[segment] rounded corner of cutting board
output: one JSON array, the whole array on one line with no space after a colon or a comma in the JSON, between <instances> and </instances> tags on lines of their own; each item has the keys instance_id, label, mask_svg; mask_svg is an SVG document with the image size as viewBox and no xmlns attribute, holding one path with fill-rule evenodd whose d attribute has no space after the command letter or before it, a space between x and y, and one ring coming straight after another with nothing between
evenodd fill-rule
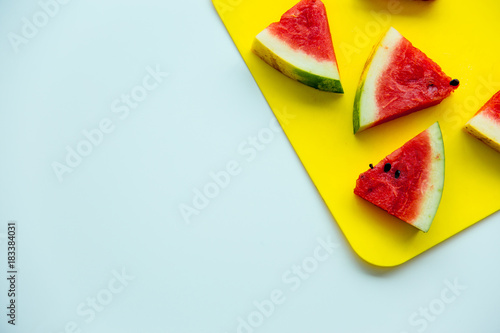
<instances>
[{"instance_id":1,"label":"rounded corner of cutting board","mask_svg":"<svg viewBox=\"0 0 500 333\"><path fill-rule=\"evenodd\" d=\"M468 95L474 96L474 91L487 79L500 81L500 67L495 65L494 52L477 54L473 47L455 57L444 49L439 34L430 39L402 16L395 15L393 25L403 30L420 47L449 71L460 77L464 87L452 97L454 98L417 115L410 116L413 122L399 120L385 127L397 131L391 136L375 136L382 142L379 154L371 153L371 158L385 156L393 145L390 141L402 133L417 133L423 123L431 119L435 121L440 119L447 146L447 179L457 179L462 176L460 184L450 181L441 203L441 213L444 224L436 230L436 225L426 236L402 231L409 239L393 239L394 233L379 233L360 236L358 228L337 222L354 252L366 263L380 267L395 267L405 263L498 210L498 200L491 196L500 184L500 176L497 172L499 158L486 151L474 142L465 147L466 154L456 154L464 151L464 136L455 135L458 129L457 119L469 115L453 109L455 105L463 106ZM343 100L331 101L309 90L305 99L295 98L299 103L295 106L289 102L290 91L282 92L284 88L273 81L274 76L268 77L252 66L248 48L255 34L270 17L279 18L282 8L286 7L285 1L278 1L270 5L262 0L254 0L246 2L236 1L240 6L227 6L228 0L211 0L214 6L276 116L276 105L286 100L289 114L296 112L301 120L300 124L283 127L289 141L330 209L334 191L325 190L325 186L330 184L327 175L319 174L325 171L324 160L319 161L304 148L315 142L312 138L322 138L332 134L330 128L327 134L318 131L314 126L321 126L328 122L319 122L317 118L330 120L335 119L352 125L351 112L325 113L319 106L330 107L336 103L338 107L349 109L353 106L346 98L353 98L360 77L356 77L366 59L362 59L367 53L371 45L362 48L366 52L346 63L346 56L340 52L339 65L344 68L343 83L346 91ZM364 15L352 11L348 4L356 0L349 0L342 6L346 12L344 20L356 18L359 25L365 26L370 14L367 10ZM356 37L345 30L339 32L337 40L351 41ZM461 45L462 39L448 38L449 50L453 50ZM369 140L351 141L352 147L361 147L364 154ZM310 115L294 108L304 108L305 102L314 102ZM449 26L448 21L455 20L454 16L446 15L440 22L442 27ZM470 15L468 8L451 7L457 14ZM468 173L474 167L484 168L482 178L477 177L478 173ZM466 195L459 187L469 188L482 195ZM348 142L339 135L351 131L338 131L335 138L340 142ZM445 7L444 3L432 9L444 14ZM490 9L490 26L494 25L496 21ZM348 69L355 70L356 76L346 75ZM432 20L434 28L436 17L431 15L425 20ZM500 7L500 3L489 0L490 5ZM485 40L485 35L483 39L474 38L476 49L480 40ZM450 161L459 167L450 169ZM476 12L484 12L480 7L475 7ZM443 112L441 117L436 112L437 108ZM360 159L346 154L359 163ZM473 212L463 211L474 206ZM338 206L330 211L338 213ZM365 234L370 232L371 230L360 230ZM465 60L470 66L463 66ZM363 159L363 163L373 162ZM371 242L366 247L363 242ZM498 51L500 46L494 46Z\"/></svg>"},{"instance_id":2,"label":"rounded corner of cutting board","mask_svg":"<svg viewBox=\"0 0 500 333\"><path fill-rule=\"evenodd\" d=\"M344 234L351 247L355 254L367 264L379 267L388 268L394 268L401 265L405 263L424 252L425 251L417 252L413 252L409 254L389 255L382 255L378 252L371 252L356 245L357 244L350 239L348 235Z\"/></svg>"}]
</instances>

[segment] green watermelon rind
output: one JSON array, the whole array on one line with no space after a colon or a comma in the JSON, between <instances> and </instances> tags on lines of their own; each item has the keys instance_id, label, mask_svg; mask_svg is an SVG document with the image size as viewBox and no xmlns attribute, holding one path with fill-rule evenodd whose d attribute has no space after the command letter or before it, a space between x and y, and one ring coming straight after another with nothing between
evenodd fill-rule
<instances>
[{"instance_id":1,"label":"green watermelon rind","mask_svg":"<svg viewBox=\"0 0 500 333\"><path fill-rule=\"evenodd\" d=\"M335 62L321 61L316 60L313 56L309 56L302 51L294 50L269 32L267 28L260 33L255 38L252 45L252 51L268 64L286 76L301 83L319 90L336 93L344 93L337 65ZM327 67L329 76L324 73L320 73L321 68L316 73L315 71L302 69L298 63L309 65L312 67Z\"/></svg>"},{"instance_id":2,"label":"green watermelon rind","mask_svg":"<svg viewBox=\"0 0 500 333\"><path fill-rule=\"evenodd\" d=\"M411 221L411 224L424 232L428 231L437 213L442 197L444 187L445 173L445 154L443 137L438 121L431 126L427 130L429 134L431 149L431 159L428 184L428 190L426 191L421 204L421 210L415 220Z\"/></svg>"},{"instance_id":3,"label":"green watermelon rind","mask_svg":"<svg viewBox=\"0 0 500 333\"><path fill-rule=\"evenodd\" d=\"M374 197L369 195L374 189L369 187L370 181L368 179L368 188L362 189L366 184L362 174L357 181L354 193L388 212L388 213L417 228L424 232L428 231L437 213L441 200L444 188L445 170L445 156L443 136L438 121L424 131L387 156L374 167L375 172L382 172L386 163L392 163L398 162L399 167L405 170L414 167L413 162L414 158L423 152L426 157L422 160L418 170L413 170L415 175L419 178L418 183L414 184L411 191L418 196L413 196L411 203L406 203L401 206L393 206L391 202L384 201L385 195L380 193ZM413 151L412 145L414 140L418 140L417 143L422 148L416 148L419 153ZM394 183L388 186L392 191L399 186L398 181L393 179ZM407 188L401 183L402 189L400 193L395 193L398 198L399 194L406 195ZM405 156L409 153L409 159L405 162Z\"/></svg>"},{"instance_id":4,"label":"green watermelon rind","mask_svg":"<svg viewBox=\"0 0 500 333\"><path fill-rule=\"evenodd\" d=\"M298 68L294 68L294 72L296 75L296 80L306 85L323 91L339 93L344 93L344 91L340 80L333 79L318 75L302 70Z\"/></svg>"},{"instance_id":5,"label":"green watermelon rind","mask_svg":"<svg viewBox=\"0 0 500 333\"><path fill-rule=\"evenodd\" d=\"M389 65L392 57L393 46L398 44L403 37L397 30L391 27L381 38L378 43L374 46L364 66L355 96L353 111L353 128L354 134L370 127L374 126L374 120L378 112L375 99L375 93L374 89L376 85L375 83Z\"/></svg>"},{"instance_id":6,"label":"green watermelon rind","mask_svg":"<svg viewBox=\"0 0 500 333\"><path fill-rule=\"evenodd\" d=\"M364 79L359 85L355 95L354 105L353 112L353 131L355 135L359 130L360 128L360 100L363 89L364 83Z\"/></svg>"}]
</instances>

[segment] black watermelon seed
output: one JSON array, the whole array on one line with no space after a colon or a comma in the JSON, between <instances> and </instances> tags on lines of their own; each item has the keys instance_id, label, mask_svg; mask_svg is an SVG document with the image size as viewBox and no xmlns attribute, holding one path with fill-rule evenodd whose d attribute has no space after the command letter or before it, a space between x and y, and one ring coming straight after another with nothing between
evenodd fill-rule
<instances>
[{"instance_id":1,"label":"black watermelon seed","mask_svg":"<svg viewBox=\"0 0 500 333\"><path fill-rule=\"evenodd\" d=\"M384 167L384 172L389 172L391 168L391 164L390 163L386 163Z\"/></svg>"},{"instance_id":2,"label":"black watermelon seed","mask_svg":"<svg viewBox=\"0 0 500 333\"><path fill-rule=\"evenodd\" d=\"M395 173L395 177L397 180L400 176L400 172L398 169Z\"/></svg>"},{"instance_id":3,"label":"black watermelon seed","mask_svg":"<svg viewBox=\"0 0 500 333\"><path fill-rule=\"evenodd\" d=\"M371 169L375 168L373 166L373 164L369 164L370 169Z\"/></svg>"},{"instance_id":4,"label":"black watermelon seed","mask_svg":"<svg viewBox=\"0 0 500 333\"><path fill-rule=\"evenodd\" d=\"M453 86L457 86L459 85L459 81L458 79L454 79L450 81L450 85Z\"/></svg>"}]
</instances>

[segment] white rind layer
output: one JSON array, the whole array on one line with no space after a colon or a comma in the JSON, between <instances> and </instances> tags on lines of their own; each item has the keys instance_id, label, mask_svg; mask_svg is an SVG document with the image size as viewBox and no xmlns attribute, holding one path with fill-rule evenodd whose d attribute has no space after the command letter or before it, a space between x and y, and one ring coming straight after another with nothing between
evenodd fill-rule
<instances>
[{"instance_id":1,"label":"white rind layer","mask_svg":"<svg viewBox=\"0 0 500 333\"><path fill-rule=\"evenodd\" d=\"M477 132L481 135L488 139L488 143L492 142L498 146L500 146L500 124L493 119L490 118L486 115L480 112L471 119L469 121L466 125L466 128L471 127ZM472 131L468 130L470 132L474 132ZM474 135L475 133L470 133ZM484 139L479 137L478 137L480 139Z\"/></svg>"},{"instance_id":2,"label":"white rind layer","mask_svg":"<svg viewBox=\"0 0 500 333\"><path fill-rule=\"evenodd\" d=\"M420 212L415 220L410 222L412 225L425 232L429 230L436 213L439 206L443 191L445 174L445 156L443 139L439 124L437 122L427 129L430 139L432 159L428 181L426 185L422 187L425 192L421 194L424 196Z\"/></svg>"},{"instance_id":3,"label":"white rind layer","mask_svg":"<svg viewBox=\"0 0 500 333\"><path fill-rule=\"evenodd\" d=\"M392 26L380 42L372 52L372 59L365 69L367 72L364 81L360 98L359 113L359 131L367 128L374 123L378 113L378 109L376 99L376 89L378 86L377 81L390 64L391 63L392 55L396 47L404 37L395 29Z\"/></svg>"},{"instance_id":4,"label":"white rind layer","mask_svg":"<svg viewBox=\"0 0 500 333\"><path fill-rule=\"evenodd\" d=\"M269 32L269 28L266 28L256 36L256 39L264 45L277 56L287 62L294 67L313 74L337 80L340 80L338 69L336 64L330 61L320 61L300 50L295 50L276 36Z\"/></svg>"}]
</instances>

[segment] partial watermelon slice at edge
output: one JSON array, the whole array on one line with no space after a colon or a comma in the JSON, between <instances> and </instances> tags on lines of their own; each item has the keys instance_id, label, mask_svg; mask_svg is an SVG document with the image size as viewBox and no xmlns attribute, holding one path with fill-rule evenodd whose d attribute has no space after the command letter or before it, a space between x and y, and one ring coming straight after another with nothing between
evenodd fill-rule
<instances>
[{"instance_id":1,"label":"partial watermelon slice at edge","mask_svg":"<svg viewBox=\"0 0 500 333\"><path fill-rule=\"evenodd\" d=\"M325 7L320 0L302 0L284 14L278 22L273 23L257 35L252 46L252 51L270 65L290 78L304 84L320 90L338 93L344 93L340 80L340 76L334 50Z\"/></svg>"},{"instance_id":2,"label":"partial watermelon slice at edge","mask_svg":"<svg viewBox=\"0 0 500 333\"><path fill-rule=\"evenodd\" d=\"M443 139L439 124L436 122L426 130L407 142L402 146L386 157L374 167L363 173L358 178L354 192L357 195L383 209L389 213L410 224L424 232L428 231L437 212L441 199L444 185L445 171L445 159ZM386 164L390 164L391 168L387 170Z\"/></svg>"},{"instance_id":3,"label":"partial watermelon slice at edge","mask_svg":"<svg viewBox=\"0 0 500 333\"><path fill-rule=\"evenodd\" d=\"M458 80L453 80L443 72L438 65L412 44L395 29L391 27L374 48L364 67L356 93L353 110L353 128L355 134L366 129L428 107L438 104L458 87Z\"/></svg>"},{"instance_id":4,"label":"partial watermelon slice at edge","mask_svg":"<svg viewBox=\"0 0 500 333\"><path fill-rule=\"evenodd\" d=\"M499 152L500 152L500 90L491 98L486 103L475 115L474 117L469 120L465 126L466 131L492 148Z\"/></svg>"}]
</instances>

